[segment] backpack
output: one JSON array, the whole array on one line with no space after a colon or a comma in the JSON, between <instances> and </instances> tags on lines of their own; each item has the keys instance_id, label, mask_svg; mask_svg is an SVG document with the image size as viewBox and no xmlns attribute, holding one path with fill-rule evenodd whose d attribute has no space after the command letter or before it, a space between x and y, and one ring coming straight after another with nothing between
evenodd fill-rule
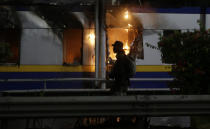
<instances>
[{"instance_id":1,"label":"backpack","mask_svg":"<svg viewBox=\"0 0 210 129\"><path fill-rule=\"evenodd\" d=\"M126 60L127 58L126 62L126 66L128 75L129 78L134 76L136 73L136 64L135 59L128 55L126 55Z\"/></svg>"}]
</instances>

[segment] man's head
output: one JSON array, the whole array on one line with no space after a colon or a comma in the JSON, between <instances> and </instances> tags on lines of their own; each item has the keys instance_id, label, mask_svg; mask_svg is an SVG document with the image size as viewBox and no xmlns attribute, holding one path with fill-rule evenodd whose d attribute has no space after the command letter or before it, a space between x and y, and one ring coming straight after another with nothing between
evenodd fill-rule
<instances>
[{"instance_id":1,"label":"man's head","mask_svg":"<svg viewBox=\"0 0 210 129\"><path fill-rule=\"evenodd\" d=\"M116 43L112 44L114 53L117 53L123 50L123 43L120 41L116 41L114 42Z\"/></svg>"}]
</instances>

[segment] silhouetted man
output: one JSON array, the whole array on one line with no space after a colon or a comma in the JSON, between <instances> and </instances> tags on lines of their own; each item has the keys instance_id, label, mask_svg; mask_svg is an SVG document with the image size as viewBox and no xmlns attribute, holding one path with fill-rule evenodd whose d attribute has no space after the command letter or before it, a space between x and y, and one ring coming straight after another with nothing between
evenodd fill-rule
<instances>
[{"instance_id":1,"label":"silhouetted man","mask_svg":"<svg viewBox=\"0 0 210 129\"><path fill-rule=\"evenodd\" d=\"M113 66L112 67L111 71L109 75L109 77L114 79L115 80L114 84L115 85L111 87L111 91L116 95L126 95L127 90L130 85L130 82L127 70L127 58L124 50L123 49L123 43L119 41L116 41L113 45L112 43L114 53L116 53L116 57L117 59Z\"/></svg>"}]
</instances>

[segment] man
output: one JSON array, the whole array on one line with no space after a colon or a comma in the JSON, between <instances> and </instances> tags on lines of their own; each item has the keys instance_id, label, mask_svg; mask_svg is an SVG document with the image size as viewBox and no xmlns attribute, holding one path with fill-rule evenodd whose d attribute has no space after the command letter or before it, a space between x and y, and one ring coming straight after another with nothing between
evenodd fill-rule
<instances>
[{"instance_id":1,"label":"man","mask_svg":"<svg viewBox=\"0 0 210 129\"><path fill-rule=\"evenodd\" d=\"M109 77L114 79L115 80L114 84L115 85L111 87L111 91L116 95L126 95L127 89L130 85L130 82L127 70L127 57L124 50L123 49L123 43L119 41L116 41L113 45L112 43L114 53L116 53L116 57L117 59L113 66L112 67L111 71L109 75Z\"/></svg>"}]
</instances>

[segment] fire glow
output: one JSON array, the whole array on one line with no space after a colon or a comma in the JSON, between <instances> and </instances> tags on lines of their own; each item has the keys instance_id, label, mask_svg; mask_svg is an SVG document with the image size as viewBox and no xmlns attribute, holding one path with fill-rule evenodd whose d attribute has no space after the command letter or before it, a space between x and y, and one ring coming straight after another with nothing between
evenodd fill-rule
<instances>
[{"instance_id":1,"label":"fire glow","mask_svg":"<svg viewBox=\"0 0 210 129\"><path fill-rule=\"evenodd\" d=\"M90 33L88 37L91 44L93 45L95 42L95 34L91 33Z\"/></svg>"},{"instance_id":2,"label":"fire glow","mask_svg":"<svg viewBox=\"0 0 210 129\"><path fill-rule=\"evenodd\" d=\"M133 26L130 24L128 24L129 29L131 27Z\"/></svg>"},{"instance_id":3,"label":"fire glow","mask_svg":"<svg viewBox=\"0 0 210 129\"><path fill-rule=\"evenodd\" d=\"M130 18L129 17L128 11L126 11L124 17L126 19Z\"/></svg>"},{"instance_id":4,"label":"fire glow","mask_svg":"<svg viewBox=\"0 0 210 129\"><path fill-rule=\"evenodd\" d=\"M125 45L123 48L125 51L126 56L129 52L129 48L130 49L127 43L127 41Z\"/></svg>"}]
</instances>

